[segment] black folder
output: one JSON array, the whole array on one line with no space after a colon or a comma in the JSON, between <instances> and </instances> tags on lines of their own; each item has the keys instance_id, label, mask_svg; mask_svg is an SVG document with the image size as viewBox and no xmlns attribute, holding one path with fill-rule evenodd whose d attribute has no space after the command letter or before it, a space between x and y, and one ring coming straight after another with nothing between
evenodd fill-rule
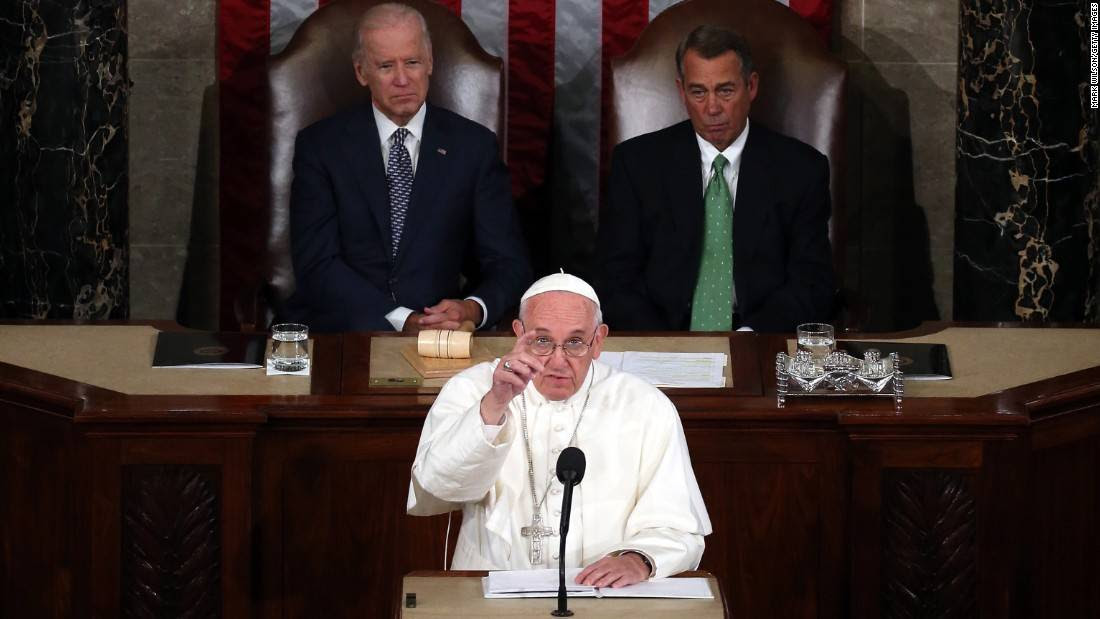
<instances>
[{"instance_id":1,"label":"black folder","mask_svg":"<svg viewBox=\"0 0 1100 619\"><path fill-rule=\"evenodd\" d=\"M264 366L267 341L267 334L256 334L200 332L159 332L157 338L156 348L153 361L153 367L225 369L239 369L260 368Z\"/></svg>"},{"instance_id":2,"label":"black folder","mask_svg":"<svg viewBox=\"0 0 1100 619\"><path fill-rule=\"evenodd\" d=\"M885 341L851 341L843 340L836 343L837 350L846 350L850 355L862 359L866 350L877 349L883 359L891 353L897 353L899 358L899 366L905 378L916 380L942 380L952 378L951 369L946 345L935 343L909 343Z\"/></svg>"}]
</instances>

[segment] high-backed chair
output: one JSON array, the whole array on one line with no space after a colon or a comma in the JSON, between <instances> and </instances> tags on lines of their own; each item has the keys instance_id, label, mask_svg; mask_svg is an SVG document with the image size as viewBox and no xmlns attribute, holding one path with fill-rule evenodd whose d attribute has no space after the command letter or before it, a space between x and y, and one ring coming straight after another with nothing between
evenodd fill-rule
<instances>
[{"instance_id":1,"label":"high-backed chair","mask_svg":"<svg viewBox=\"0 0 1100 619\"><path fill-rule=\"evenodd\" d=\"M748 42L760 77L757 97L751 107L750 119L809 144L827 156L830 161L832 214L830 225L834 267L839 283L844 271L844 218L842 205L843 125L846 66L827 51L818 34L805 20L775 0L687 0L664 11L649 24L631 51L611 62L612 106L609 135L612 144L686 120L687 114L676 89L675 50L680 41L697 26L707 24L729 27L740 33Z\"/></svg>"},{"instance_id":2,"label":"high-backed chair","mask_svg":"<svg viewBox=\"0 0 1100 619\"><path fill-rule=\"evenodd\" d=\"M257 257L255 288L243 291L235 305L241 328L264 328L295 288L289 243L289 208L295 138L300 129L350 106L369 104L369 91L357 82L352 63L357 22L365 10L383 0L337 0L318 10L303 22L284 51L270 59L268 74L270 97L270 215L265 246L266 256ZM403 0L421 11L428 25L433 45L433 69L428 96L429 102L449 109L494 130L503 145L503 61L485 52L460 17L431 0Z\"/></svg>"}]
</instances>

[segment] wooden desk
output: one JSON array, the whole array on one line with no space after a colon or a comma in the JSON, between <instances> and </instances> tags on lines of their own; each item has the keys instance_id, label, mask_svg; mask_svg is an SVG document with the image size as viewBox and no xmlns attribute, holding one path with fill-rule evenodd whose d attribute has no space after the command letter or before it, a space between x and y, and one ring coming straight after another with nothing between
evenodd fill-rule
<instances>
[{"instance_id":1,"label":"wooden desk","mask_svg":"<svg viewBox=\"0 0 1100 619\"><path fill-rule=\"evenodd\" d=\"M418 571L404 576L397 617L408 619L443 617L454 619L481 619L489 617L508 619L544 618L550 616L550 611L557 608L557 598L498 599L484 600L481 580L488 572L460 571ZM575 611L577 617L593 619L615 619L626 617L633 619L665 619L676 616L689 616L693 619L728 619L729 615L722 598L719 580L707 572L687 572L680 576L707 578L715 595L714 599L693 599L569 598L568 609ZM403 608L406 593L416 593L417 607Z\"/></svg>"},{"instance_id":2,"label":"wooden desk","mask_svg":"<svg viewBox=\"0 0 1100 619\"><path fill-rule=\"evenodd\" d=\"M416 518L404 515L410 464L433 389L370 387L371 337L360 334L317 338L315 374L300 395L226 386L223 374L188 374L182 396L156 378L128 376L130 393L103 386L119 373L144 371L132 363L135 347L83 360L67 378L51 374L84 338L79 332L62 344L44 338L30 350L0 350L0 465L0 617L219 614L226 617L375 616L399 597L402 573L442 567L446 517ZM737 333L728 336L733 361L732 387L668 392L681 412L695 468L714 526L701 567L721 575L732 617L869 617L956 612L994 617L1100 617L1100 366L1100 331L991 330L964 333L969 349L950 351L961 379L943 394L984 380L991 393L939 396L935 386L924 386L896 415L889 400L803 399L775 409L773 358L786 338ZM161 388L160 392L136 391L135 383Z\"/></svg>"}]
</instances>

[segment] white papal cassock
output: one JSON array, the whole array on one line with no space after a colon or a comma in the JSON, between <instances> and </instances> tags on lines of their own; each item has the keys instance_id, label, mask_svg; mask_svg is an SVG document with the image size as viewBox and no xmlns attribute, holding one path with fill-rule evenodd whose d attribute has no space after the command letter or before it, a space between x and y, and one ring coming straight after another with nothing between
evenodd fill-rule
<instances>
[{"instance_id":1,"label":"white papal cassock","mask_svg":"<svg viewBox=\"0 0 1100 619\"><path fill-rule=\"evenodd\" d=\"M697 567L711 526L690 462L685 437L677 411L665 395L641 379L595 361L579 391L565 401L547 401L530 382L524 392L538 499L550 486L542 512L544 525L553 526L555 534L544 543L545 565L533 566L530 559L530 538L521 536L521 528L531 524L533 510L526 453L521 428L521 396L512 399L508 419L502 428L482 424L479 401L489 391L496 360L471 367L447 381L426 418L413 467L407 510L412 515L432 515L462 508L463 518L451 569L485 570L557 567L562 486L554 475L557 457L572 436L591 384L591 396L577 430L575 445L585 453L587 466L583 480L575 489L565 560L567 568L585 566L608 554L628 549L644 552L654 563L654 576L666 576Z\"/></svg>"}]
</instances>

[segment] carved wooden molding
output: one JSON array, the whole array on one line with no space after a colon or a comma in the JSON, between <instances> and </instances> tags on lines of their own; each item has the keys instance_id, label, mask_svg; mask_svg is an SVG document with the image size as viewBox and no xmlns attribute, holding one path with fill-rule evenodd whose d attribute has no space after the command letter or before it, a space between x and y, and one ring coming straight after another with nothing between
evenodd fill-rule
<instances>
[{"instance_id":1,"label":"carved wooden molding","mask_svg":"<svg viewBox=\"0 0 1100 619\"><path fill-rule=\"evenodd\" d=\"M122 493L121 573L121 613L123 617L177 617L184 618L219 617L221 613L220 467L213 466L170 465L128 465L123 468Z\"/></svg>"},{"instance_id":2,"label":"carved wooden molding","mask_svg":"<svg viewBox=\"0 0 1100 619\"><path fill-rule=\"evenodd\" d=\"M882 617L931 618L977 617L976 563L977 545L976 509L972 473L953 470L913 470L898 469L884 471L882 494L883 533L882 556Z\"/></svg>"}]
</instances>

